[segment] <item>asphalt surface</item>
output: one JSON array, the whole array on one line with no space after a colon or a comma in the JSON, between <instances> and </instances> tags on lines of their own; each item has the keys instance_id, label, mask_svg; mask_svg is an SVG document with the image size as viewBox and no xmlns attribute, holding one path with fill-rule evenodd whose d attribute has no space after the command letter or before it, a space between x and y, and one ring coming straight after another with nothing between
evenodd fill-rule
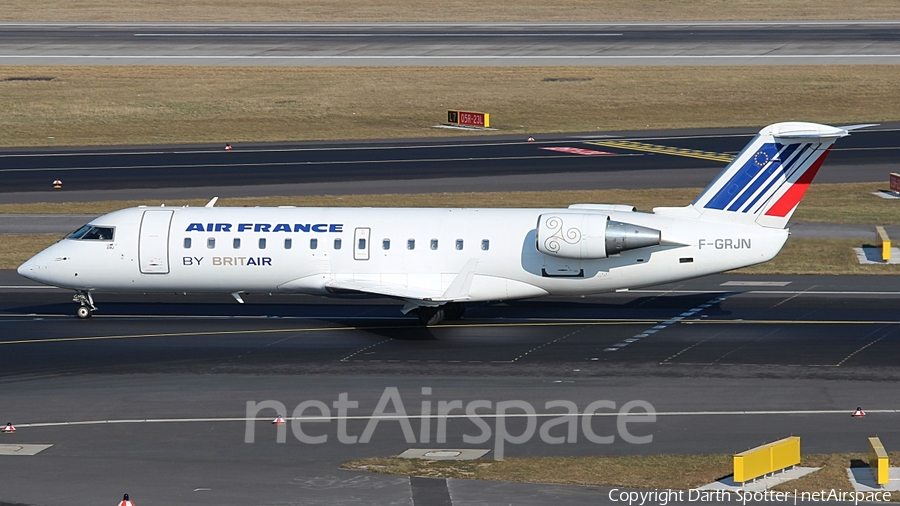
<instances>
[{"instance_id":1,"label":"asphalt surface","mask_svg":"<svg viewBox=\"0 0 900 506\"><path fill-rule=\"evenodd\" d=\"M668 187L705 187L721 170L727 162L714 156L733 156L748 143L759 128L659 131L651 132L607 132L538 136L534 143L520 137L496 136L417 140L237 145L229 152L221 146L168 146L146 147L22 149L0 149L0 203L50 202L135 199L139 200L247 196L389 193L429 193L449 191L498 191ZM822 183L887 181L889 173L900 171L897 140L900 124L893 123L856 131L836 144L815 180ZM633 141L628 147L608 145L614 141ZM62 190L52 190L54 180L62 181ZM558 151L571 148L587 150L574 153Z\"/></svg>"},{"instance_id":2,"label":"asphalt surface","mask_svg":"<svg viewBox=\"0 0 900 506\"><path fill-rule=\"evenodd\" d=\"M900 22L848 22L641 23L602 24L598 23L495 23L473 24L396 23L302 24L91 23L0 23L0 64L74 64L265 65L699 65L895 64L900 62Z\"/></svg>"},{"instance_id":3,"label":"asphalt surface","mask_svg":"<svg viewBox=\"0 0 900 506\"><path fill-rule=\"evenodd\" d=\"M547 420L546 401L573 401L581 411L597 399L615 402L614 413L630 401L646 401L658 414L655 422L626 424L632 436L653 436L644 444L630 444L619 431L617 415L595 418L590 425L595 434L615 436L609 444L586 441L580 425L576 443L548 444L536 434L523 443L502 445L506 457L552 455L630 455L730 453L791 434L801 435L804 453L864 451L865 437L878 434L888 449L900 447L896 356L900 348L900 276L716 276L637 291L578 298L553 298L472 306L461 321L424 329L400 314L397 303L382 299L336 299L248 294L240 307L226 296L100 293L95 296L100 310L90 321L78 321L68 291L38 286L8 271L0 272L0 415L19 426L17 434L3 436L3 443L42 443L55 445L34 457L2 457L4 474L0 500L28 504L89 504L117 499L126 492L140 504L435 504L414 498L443 497L441 484L411 482L406 478L339 470L339 464L355 458L395 455L409 448L483 448L497 455L496 419L485 417L493 436L478 444L462 440L480 433L475 423L462 417L448 420L445 443L435 442L440 425L432 419L427 443L421 431L423 410L434 413L439 401L490 401L493 413L499 401L524 400ZM379 421L368 443L341 444L339 421L301 424L305 435L329 437L323 444L303 444L289 429L282 444L269 420L282 408L262 409L247 443L247 402L278 401L289 418L301 401L318 400L332 407L342 393L360 404L347 412L346 435L362 436L387 388L396 387L413 432L409 441L397 421ZM452 504L547 504L609 504L608 489L451 481L446 485ZM518 436L526 430L525 418L506 418L507 433ZM863 420L848 416L859 405L869 413ZM392 403L381 412L396 413ZM558 426L549 435L565 434Z\"/></svg>"}]
</instances>

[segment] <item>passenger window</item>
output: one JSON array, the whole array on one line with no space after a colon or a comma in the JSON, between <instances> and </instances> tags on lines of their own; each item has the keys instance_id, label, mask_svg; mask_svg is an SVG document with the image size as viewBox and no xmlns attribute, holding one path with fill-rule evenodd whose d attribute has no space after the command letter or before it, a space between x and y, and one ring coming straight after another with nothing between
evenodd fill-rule
<instances>
[{"instance_id":1,"label":"passenger window","mask_svg":"<svg viewBox=\"0 0 900 506\"><path fill-rule=\"evenodd\" d=\"M288 250L292 248L292 239L290 238L286 238L284 241L284 247L287 251Z\"/></svg>"},{"instance_id":2,"label":"passenger window","mask_svg":"<svg viewBox=\"0 0 900 506\"><path fill-rule=\"evenodd\" d=\"M310 249L313 250L317 249L317 246L318 242L316 238L311 238L310 241Z\"/></svg>"},{"instance_id":3,"label":"passenger window","mask_svg":"<svg viewBox=\"0 0 900 506\"><path fill-rule=\"evenodd\" d=\"M486 239L483 239L481 243L481 249L485 251L489 250L490 245L490 241Z\"/></svg>"},{"instance_id":4,"label":"passenger window","mask_svg":"<svg viewBox=\"0 0 900 506\"><path fill-rule=\"evenodd\" d=\"M410 250L414 250L415 248L415 240L413 239L408 239L407 244L407 249Z\"/></svg>"},{"instance_id":5,"label":"passenger window","mask_svg":"<svg viewBox=\"0 0 900 506\"><path fill-rule=\"evenodd\" d=\"M267 242L266 238L260 238L258 243L259 247L259 249L266 249L267 243Z\"/></svg>"},{"instance_id":6,"label":"passenger window","mask_svg":"<svg viewBox=\"0 0 900 506\"><path fill-rule=\"evenodd\" d=\"M340 250L342 246L342 240L339 238L335 239L334 240L334 249L336 250Z\"/></svg>"},{"instance_id":7,"label":"passenger window","mask_svg":"<svg viewBox=\"0 0 900 506\"><path fill-rule=\"evenodd\" d=\"M364 238L359 238L358 243L358 249L361 250L365 250L366 248L366 239Z\"/></svg>"},{"instance_id":8,"label":"passenger window","mask_svg":"<svg viewBox=\"0 0 900 506\"><path fill-rule=\"evenodd\" d=\"M383 239L382 246L383 250L389 250L390 248L390 239Z\"/></svg>"},{"instance_id":9,"label":"passenger window","mask_svg":"<svg viewBox=\"0 0 900 506\"><path fill-rule=\"evenodd\" d=\"M457 239L455 243L456 250L463 250L464 243L462 239Z\"/></svg>"},{"instance_id":10,"label":"passenger window","mask_svg":"<svg viewBox=\"0 0 900 506\"><path fill-rule=\"evenodd\" d=\"M191 248L192 240L191 238L184 238L184 243L183 241L184 249L189 249Z\"/></svg>"},{"instance_id":11,"label":"passenger window","mask_svg":"<svg viewBox=\"0 0 900 506\"><path fill-rule=\"evenodd\" d=\"M233 249L240 249L241 243L241 239L239 238L234 238L233 241Z\"/></svg>"},{"instance_id":12,"label":"passenger window","mask_svg":"<svg viewBox=\"0 0 900 506\"><path fill-rule=\"evenodd\" d=\"M430 242L430 249L433 250L437 250L438 248L438 240L436 239L432 239Z\"/></svg>"},{"instance_id":13,"label":"passenger window","mask_svg":"<svg viewBox=\"0 0 900 506\"><path fill-rule=\"evenodd\" d=\"M208 238L207 243L208 250L209 249L214 249L216 241L215 238Z\"/></svg>"}]
</instances>

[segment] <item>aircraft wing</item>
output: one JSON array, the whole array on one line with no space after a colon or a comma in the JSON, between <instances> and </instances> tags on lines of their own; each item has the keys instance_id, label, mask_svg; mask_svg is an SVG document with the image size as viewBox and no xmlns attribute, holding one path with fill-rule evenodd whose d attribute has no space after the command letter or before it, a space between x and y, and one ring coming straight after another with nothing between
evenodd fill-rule
<instances>
[{"instance_id":1,"label":"aircraft wing","mask_svg":"<svg viewBox=\"0 0 900 506\"><path fill-rule=\"evenodd\" d=\"M428 301L441 298L442 293L438 291L421 288L370 281L331 281L326 284L327 288L337 291L352 291L398 298Z\"/></svg>"},{"instance_id":2,"label":"aircraft wing","mask_svg":"<svg viewBox=\"0 0 900 506\"><path fill-rule=\"evenodd\" d=\"M464 301L469 299L468 291L473 281L478 260L473 258L469 260L444 292L417 287L372 281L344 281L334 280L325 284L327 288L337 291L352 291L403 299L416 306L423 305L437 305L447 302Z\"/></svg>"}]
</instances>

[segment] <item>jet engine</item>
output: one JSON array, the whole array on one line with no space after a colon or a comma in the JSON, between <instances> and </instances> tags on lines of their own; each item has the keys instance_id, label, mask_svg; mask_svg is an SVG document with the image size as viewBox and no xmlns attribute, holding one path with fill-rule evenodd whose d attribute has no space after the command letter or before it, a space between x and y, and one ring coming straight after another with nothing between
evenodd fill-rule
<instances>
[{"instance_id":1,"label":"jet engine","mask_svg":"<svg viewBox=\"0 0 900 506\"><path fill-rule=\"evenodd\" d=\"M553 213L541 215L538 220L536 236L536 248L542 253L555 257L586 260L601 259L629 250L658 245L661 241L661 231L650 228L611 220L608 215L588 213Z\"/></svg>"}]
</instances>

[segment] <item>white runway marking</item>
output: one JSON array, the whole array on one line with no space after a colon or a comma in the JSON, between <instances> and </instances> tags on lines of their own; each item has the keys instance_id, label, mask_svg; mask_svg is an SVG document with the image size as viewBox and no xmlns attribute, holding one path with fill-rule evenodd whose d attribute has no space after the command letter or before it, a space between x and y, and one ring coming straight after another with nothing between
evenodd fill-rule
<instances>
[{"instance_id":1,"label":"white runway marking","mask_svg":"<svg viewBox=\"0 0 900 506\"><path fill-rule=\"evenodd\" d=\"M728 281L723 283L718 286L753 286L757 287L770 286L782 287L793 283L789 281Z\"/></svg>"},{"instance_id":2,"label":"white runway marking","mask_svg":"<svg viewBox=\"0 0 900 506\"><path fill-rule=\"evenodd\" d=\"M258 417L254 418L238 417L209 417L207 418L173 418L143 419L99 420L53 422L17 423L16 428L27 428L121 424L162 423L202 423L225 422L272 422L272 417ZM826 410L742 410L720 411L665 411L653 413L656 417L691 416L737 416L760 415L772 416L809 415L841 415L849 417L853 409L828 409ZM302 421L373 420L396 420L403 419L412 420L428 418L464 419L470 416L465 414L435 415L392 415L333 416L325 417L282 417L287 421L297 420ZM552 418L566 416L575 416L612 417L624 416L647 417L647 412L638 412L620 413L616 411L612 412L577 413L573 415L565 413L539 413L532 415L525 413L506 413L502 415L495 413L477 414L482 418L526 418L530 416L541 418ZM866 411L866 415L881 414L900 414L900 409L875 409Z\"/></svg>"}]
</instances>

